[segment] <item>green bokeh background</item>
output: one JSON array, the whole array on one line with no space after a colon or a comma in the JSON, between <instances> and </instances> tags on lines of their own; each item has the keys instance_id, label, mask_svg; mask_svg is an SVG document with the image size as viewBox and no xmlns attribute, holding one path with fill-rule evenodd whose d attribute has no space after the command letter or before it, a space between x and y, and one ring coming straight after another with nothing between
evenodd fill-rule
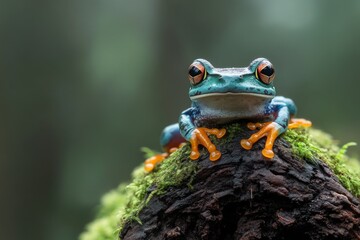
<instances>
[{"instance_id":1,"label":"green bokeh background","mask_svg":"<svg viewBox=\"0 0 360 240\"><path fill-rule=\"evenodd\" d=\"M58 1L0 0L0 239L75 239L94 215L100 196L120 183L129 179L132 169L144 160L139 147L158 148L159 133L165 125L176 121L180 112L189 106L187 69L192 60L199 57L205 58L218 67L235 67L246 66L256 57L267 57L274 64L277 74L275 81L278 94L292 98L298 106L299 116L311 119L316 127L331 133L342 143L353 141L360 143L359 73L360 59L360 1L310 0L288 1L284 0L266 1L186 1L148 0L144 1L106 0L70 0ZM360 148L354 148L351 153L356 156Z\"/></svg>"}]
</instances>

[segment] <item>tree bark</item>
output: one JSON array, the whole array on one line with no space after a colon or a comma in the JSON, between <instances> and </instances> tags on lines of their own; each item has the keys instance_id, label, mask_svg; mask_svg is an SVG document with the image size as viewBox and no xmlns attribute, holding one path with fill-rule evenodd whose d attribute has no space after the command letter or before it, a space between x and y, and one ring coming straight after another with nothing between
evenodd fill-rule
<instances>
[{"instance_id":1,"label":"tree bark","mask_svg":"<svg viewBox=\"0 0 360 240\"><path fill-rule=\"evenodd\" d=\"M198 161L199 168L190 189L186 184L171 188L164 195L154 196L140 213L141 224L133 222L126 223L120 235L120 239L202 239L206 240L217 239L225 240L230 239L252 240L257 239L360 239L360 201L340 184L337 178L324 162L319 160L319 164L311 164L292 155L290 145L280 137L276 142L274 149L276 154L273 160L266 160L261 154L261 147L265 145L263 140L255 144L252 150L248 151L242 149L239 143L240 139L248 137L249 132L243 132L238 137L228 144L219 147L223 155L217 162L208 161L208 155L203 154Z\"/></svg>"}]
</instances>

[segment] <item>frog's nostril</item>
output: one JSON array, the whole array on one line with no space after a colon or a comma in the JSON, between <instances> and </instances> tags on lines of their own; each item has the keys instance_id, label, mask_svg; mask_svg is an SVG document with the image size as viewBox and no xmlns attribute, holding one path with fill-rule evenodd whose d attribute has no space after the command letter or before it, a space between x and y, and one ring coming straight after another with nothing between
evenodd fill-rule
<instances>
[{"instance_id":1,"label":"frog's nostril","mask_svg":"<svg viewBox=\"0 0 360 240\"><path fill-rule=\"evenodd\" d=\"M242 82L244 80L244 76L243 75L239 75L241 76L236 77L235 81L238 82Z\"/></svg>"},{"instance_id":2,"label":"frog's nostril","mask_svg":"<svg viewBox=\"0 0 360 240\"><path fill-rule=\"evenodd\" d=\"M219 77L221 78L218 78L218 82L223 83L225 83L225 79L223 77Z\"/></svg>"}]
</instances>

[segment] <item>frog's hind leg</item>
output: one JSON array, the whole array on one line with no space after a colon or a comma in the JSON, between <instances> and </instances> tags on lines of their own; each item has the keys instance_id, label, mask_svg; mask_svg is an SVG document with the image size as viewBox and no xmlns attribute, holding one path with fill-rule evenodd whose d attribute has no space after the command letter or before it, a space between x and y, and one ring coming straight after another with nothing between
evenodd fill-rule
<instances>
[{"instance_id":1,"label":"frog's hind leg","mask_svg":"<svg viewBox=\"0 0 360 240\"><path fill-rule=\"evenodd\" d=\"M178 124L174 124L167 126L162 132L160 139L160 143L164 151L164 153L157 154L145 160L145 171L150 172L155 168L156 164L160 163L161 162L166 158L173 152L177 150L179 147L187 141L181 136Z\"/></svg>"},{"instance_id":2,"label":"frog's hind leg","mask_svg":"<svg viewBox=\"0 0 360 240\"><path fill-rule=\"evenodd\" d=\"M156 164L162 162L169 154L165 152L166 153L163 153L157 154L145 160L144 164L146 165L144 167L145 171L150 172L153 170Z\"/></svg>"}]
</instances>

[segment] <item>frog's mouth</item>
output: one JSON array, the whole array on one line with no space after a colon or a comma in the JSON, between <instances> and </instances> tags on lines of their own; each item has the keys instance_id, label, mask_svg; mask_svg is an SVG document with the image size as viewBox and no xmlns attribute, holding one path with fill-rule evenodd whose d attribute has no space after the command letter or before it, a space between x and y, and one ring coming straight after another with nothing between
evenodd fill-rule
<instances>
[{"instance_id":1,"label":"frog's mouth","mask_svg":"<svg viewBox=\"0 0 360 240\"><path fill-rule=\"evenodd\" d=\"M270 95L266 95L253 93L237 93L227 92L225 93L212 93L194 96L190 97L193 102L200 107L200 111L205 115L211 115L218 116L220 115L230 117L252 117L250 116L261 114L265 107L274 96Z\"/></svg>"},{"instance_id":2,"label":"frog's mouth","mask_svg":"<svg viewBox=\"0 0 360 240\"><path fill-rule=\"evenodd\" d=\"M212 93L196 95L189 98L192 100L196 100L204 98L215 98L215 99L220 97L221 98L237 98L239 101L242 97L244 100L248 98L258 98L267 99L271 99L275 96L262 94L250 93L240 93L226 92L224 93Z\"/></svg>"}]
</instances>

